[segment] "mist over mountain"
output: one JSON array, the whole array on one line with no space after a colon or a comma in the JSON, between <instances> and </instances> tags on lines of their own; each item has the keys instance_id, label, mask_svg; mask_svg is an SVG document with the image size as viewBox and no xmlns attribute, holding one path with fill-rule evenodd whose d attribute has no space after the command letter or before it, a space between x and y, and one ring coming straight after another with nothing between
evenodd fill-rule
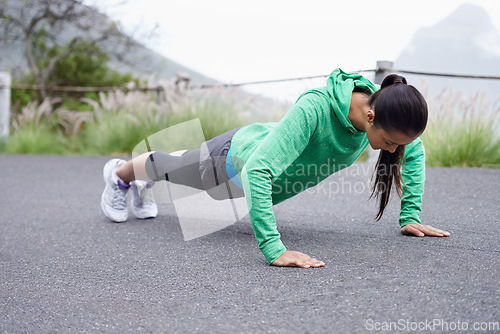
<instances>
[{"instance_id":1,"label":"mist over mountain","mask_svg":"<svg viewBox=\"0 0 500 334\"><path fill-rule=\"evenodd\" d=\"M407 47L395 61L394 66L395 70L405 70L440 73L496 76L500 76L500 35L493 24L487 12L479 6L471 4L463 4L446 18L433 26L420 29L414 36ZM461 79L410 75L406 75L407 79L412 83L418 86L423 80L428 87L428 94L433 95L438 93L443 89L451 85L454 89L458 89L473 93L479 90L484 90L489 92L493 98L500 97L500 80L472 79Z\"/></svg>"},{"instance_id":2,"label":"mist over mountain","mask_svg":"<svg viewBox=\"0 0 500 334\"><path fill-rule=\"evenodd\" d=\"M173 78L175 74L180 72L188 74L193 82L204 83L215 83L216 81L196 71L190 69L139 44L135 44L128 51L123 60L111 59L108 64L110 68L122 73L132 73L135 77L145 78L152 77L157 80ZM0 44L0 71L7 71L18 77L26 73L28 67L23 51L24 44L20 43L17 43L8 45Z\"/></svg>"},{"instance_id":3,"label":"mist over mountain","mask_svg":"<svg viewBox=\"0 0 500 334\"><path fill-rule=\"evenodd\" d=\"M134 76L142 78L167 79L174 77L176 73L182 72L188 74L193 82L202 83L215 83L216 81L200 73L182 65L145 47L139 42L134 42L132 46L122 55L122 59L111 58L108 64L110 68L122 73L132 73ZM8 71L15 77L19 77L26 73L28 68L26 59L24 55L24 45L22 42L10 43L6 43L0 40L0 71ZM67 23L57 37L60 43L65 43L75 36L91 36L95 33L92 31L81 31L77 27ZM110 18L96 10L89 10L88 13L94 17L93 20L102 24L106 24L110 22ZM13 4L20 0L3 0L7 7L11 8L19 8ZM106 45L101 47L105 50L109 52Z\"/></svg>"}]
</instances>

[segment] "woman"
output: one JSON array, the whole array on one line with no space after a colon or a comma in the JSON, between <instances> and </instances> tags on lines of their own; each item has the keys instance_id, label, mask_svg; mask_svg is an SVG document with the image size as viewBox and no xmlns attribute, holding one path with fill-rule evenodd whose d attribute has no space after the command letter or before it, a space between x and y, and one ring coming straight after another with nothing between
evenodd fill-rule
<instances>
[{"instance_id":1,"label":"woman","mask_svg":"<svg viewBox=\"0 0 500 334\"><path fill-rule=\"evenodd\" d=\"M260 248L269 263L277 266L320 267L325 263L300 252L287 250L281 241L272 208L275 205L320 182L330 175L353 164L368 145L381 151L375 170L375 177L372 195L380 201L376 220L380 219L386 207L393 186L402 194L400 220L402 234L421 236L449 236L449 233L420 223L420 216L425 176L425 158L423 146L419 138L426 126L428 114L427 105L423 96L401 76L391 75L385 78L379 90L367 79L356 73L346 73L337 68L328 78L326 87L311 90L304 93L296 103L278 123L254 124L233 130L206 142L197 150L178 152L169 155L157 152L146 153L128 162L112 159L104 168L105 189L102 199L102 208L107 217L114 221L126 219L126 205L113 205L119 202L131 182L134 190L136 202L152 209L150 216L156 215L154 202L142 199L133 180L159 181L165 180L205 190L216 199L224 198L217 190L221 184L228 184L229 197L245 196L253 229ZM328 173L320 173L318 168L310 167L327 166Z\"/></svg>"}]
</instances>

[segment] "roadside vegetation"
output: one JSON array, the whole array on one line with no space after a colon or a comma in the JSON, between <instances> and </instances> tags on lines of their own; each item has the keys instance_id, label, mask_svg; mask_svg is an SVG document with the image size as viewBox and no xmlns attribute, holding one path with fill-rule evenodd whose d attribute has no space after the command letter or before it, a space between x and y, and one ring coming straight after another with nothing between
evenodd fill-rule
<instances>
[{"instance_id":1,"label":"roadside vegetation","mask_svg":"<svg viewBox=\"0 0 500 334\"><path fill-rule=\"evenodd\" d=\"M69 0L41 0L33 2L20 1L0 2L0 44L7 48L24 44L25 66L18 69L12 85L38 85L38 90L12 90L11 134L7 143L0 143L0 153L29 154L130 155L135 146L146 138L170 126L198 118L206 140L236 127L255 122L278 121L286 112L290 106L250 95L236 88L188 89L186 78L181 76L166 82L152 83L109 68L110 60L125 59L135 42L133 37L123 33L120 25L102 17L94 8ZM483 92L471 96L450 89L429 100L430 117L428 126L422 137L425 146L428 166L492 167L500 168L500 101L492 101ZM107 93L53 92L52 86L113 87L130 88L126 92L119 89ZM129 90L136 87L163 87L163 90L145 92ZM72 27L71 34L66 34L68 25ZM367 160L366 151L359 160Z\"/></svg>"},{"instance_id":2,"label":"roadside vegetation","mask_svg":"<svg viewBox=\"0 0 500 334\"><path fill-rule=\"evenodd\" d=\"M109 58L98 46L82 42L77 45L79 52L61 58L54 65L46 83L52 85L63 85L91 87L127 87L129 91L117 90L105 93L70 93L44 92L44 98L38 92L27 90L12 90L11 134L7 143L0 143L0 153L20 154L130 155L136 145L146 138L173 125L198 118L201 124L205 141L239 126L257 122L279 121L291 105L278 103L246 93L237 88L188 89L188 78L181 76L162 82L150 82L111 70L107 65ZM422 137L425 146L428 166L491 167L500 168L500 101L491 101L486 94L479 92L472 96L448 88L435 98L429 99L430 115L428 126ZM37 61L41 64L63 52L59 46L48 47L42 40L35 45L40 55ZM32 84L37 82L31 73L16 79L15 84ZM136 86L162 88L148 92L129 90ZM366 151L359 160L367 160Z\"/></svg>"},{"instance_id":3,"label":"roadside vegetation","mask_svg":"<svg viewBox=\"0 0 500 334\"><path fill-rule=\"evenodd\" d=\"M176 124L199 117L206 140L239 126L256 122L278 121L286 112L290 105L264 102L236 89L221 88L200 90L190 90L171 82L162 82L166 94L133 91L127 92L117 91L99 94L92 98L86 97L70 102L75 108L70 110L61 98L47 98L40 103L35 101L29 102L12 116L11 137L2 152L16 154L35 154L130 155L134 147L148 136ZM461 92L449 89L429 101L430 115L428 126L422 137L425 146L428 166L491 167L500 168L500 101L491 101L484 93L478 93L471 97L464 96Z\"/></svg>"},{"instance_id":4,"label":"roadside vegetation","mask_svg":"<svg viewBox=\"0 0 500 334\"><path fill-rule=\"evenodd\" d=\"M278 121L290 106L282 104L275 104L243 93L238 89L226 89L222 88L191 90L176 86L173 82L162 82L165 93L132 91L124 92L119 90L107 93L101 93L93 98L84 97L79 100L79 106L74 99L70 104L77 107L70 110L61 98L47 98L40 103L35 101L29 102L12 116L10 137L3 149L3 153L18 154L71 154L94 155L114 154L125 155L130 154L136 145L150 135L176 124L199 118L206 140L237 127L256 122Z\"/></svg>"},{"instance_id":5,"label":"roadside vegetation","mask_svg":"<svg viewBox=\"0 0 500 334\"><path fill-rule=\"evenodd\" d=\"M87 155L116 154L125 155L130 154L136 145L150 135L176 124L199 118L206 140L237 127L257 121L266 122L280 119L289 107L242 92L236 88L188 89L189 78L184 75L180 75L168 81L158 82L137 78L130 74L117 72L108 66L112 55L100 46L102 41L121 36L113 25L102 33L96 41L87 41L76 38L60 45L42 24L33 38L34 31L24 31L22 26L18 26L19 33L2 37L14 41L24 36L32 42L24 55L31 67L13 79L13 86L38 86L38 90L16 89L11 90L11 131L8 143L0 143L0 153L19 154L80 154ZM60 92L51 90L55 86L75 86L95 89L117 87L114 91L104 93L86 92ZM69 7L55 8L79 17L78 13L87 9L83 7L72 7L64 0L60 0ZM53 6L52 2L43 2L37 10L42 11ZM5 9L0 5L0 18L9 23ZM27 10L26 4L19 4L21 10ZM120 45L127 45L126 36L122 36L126 41ZM143 88L154 88L147 91ZM58 15L54 20L62 18ZM36 21L36 17L28 18Z\"/></svg>"},{"instance_id":6,"label":"roadside vegetation","mask_svg":"<svg viewBox=\"0 0 500 334\"><path fill-rule=\"evenodd\" d=\"M422 137L426 152L427 166L466 167L489 167L500 168L500 99L493 102L488 95L480 91L471 96L467 95L460 91L455 91L451 89L446 89L439 95L429 101L430 113L428 126Z\"/></svg>"}]
</instances>

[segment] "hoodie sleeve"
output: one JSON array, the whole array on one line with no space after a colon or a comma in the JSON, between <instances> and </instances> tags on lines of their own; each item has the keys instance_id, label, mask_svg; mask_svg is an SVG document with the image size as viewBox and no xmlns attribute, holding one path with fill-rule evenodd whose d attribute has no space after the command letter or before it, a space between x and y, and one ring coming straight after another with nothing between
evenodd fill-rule
<instances>
[{"instance_id":1,"label":"hoodie sleeve","mask_svg":"<svg viewBox=\"0 0 500 334\"><path fill-rule=\"evenodd\" d=\"M307 146L318 125L318 115L321 110L330 109L326 98L324 102L314 94L307 94L301 98L285 115L259 145L245 164L241 174L241 178L249 211L249 217L260 249L268 262L272 263L287 250L281 241L272 207L272 182L284 172L286 168L296 160Z\"/></svg>"},{"instance_id":2,"label":"hoodie sleeve","mask_svg":"<svg viewBox=\"0 0 500 334\"><path fill-rule=\"evenodd\" d=\"M402 227L410 223L421 223L419 216L421 212L422 198L424 193L425 173L425 149L419 137L416 140L406 146L405 149L404 160L401 173L402 177L402 183L403 193L401 201L401 206L399 222L400 226Z\"/></svg>"}]
</instances>

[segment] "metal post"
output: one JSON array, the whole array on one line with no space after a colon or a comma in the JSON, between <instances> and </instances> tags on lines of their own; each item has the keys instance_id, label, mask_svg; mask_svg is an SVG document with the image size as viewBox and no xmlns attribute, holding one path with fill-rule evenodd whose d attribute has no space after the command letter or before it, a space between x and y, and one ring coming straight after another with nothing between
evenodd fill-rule
<instances>
[{"instance_id":1,"label":"metal post","mask_svg":"<svg viewBox=\"0 0 500 334\"><path fill-rule=\"evenodd\" d=\"M11 92L10 94L11 77L10 73L4 72L0 72L0 145L8 140L9 134L10 110L10 100Z\"/></svg>"},{"instance_id":2,"label":"metal post","mask_svg":"<svg viewBox=\"0 0 500 334\"><path fill-rule=\"evenodd\" d=\"M387 61L377 61L376 66L375 80L375 84L381 84L383 80L387 75L391 74L393 66L393 62Z\"/></svg>"},{"instance_id":3,"label":"metal post","mask_svg":"<svg viewBox=\"0 0 500 334\"><path fill-rule=\"evenodd\" d=\"M377 61L376 65L375 80L375 84L379 84L380 85L385 77L391 73L393 66L393 62L387 61ZM368 162L372 163L376 163L377 159L378 159L379 151L377 150L373 150L369 145L368 156Z\"/></svg>"}]
</instances>

